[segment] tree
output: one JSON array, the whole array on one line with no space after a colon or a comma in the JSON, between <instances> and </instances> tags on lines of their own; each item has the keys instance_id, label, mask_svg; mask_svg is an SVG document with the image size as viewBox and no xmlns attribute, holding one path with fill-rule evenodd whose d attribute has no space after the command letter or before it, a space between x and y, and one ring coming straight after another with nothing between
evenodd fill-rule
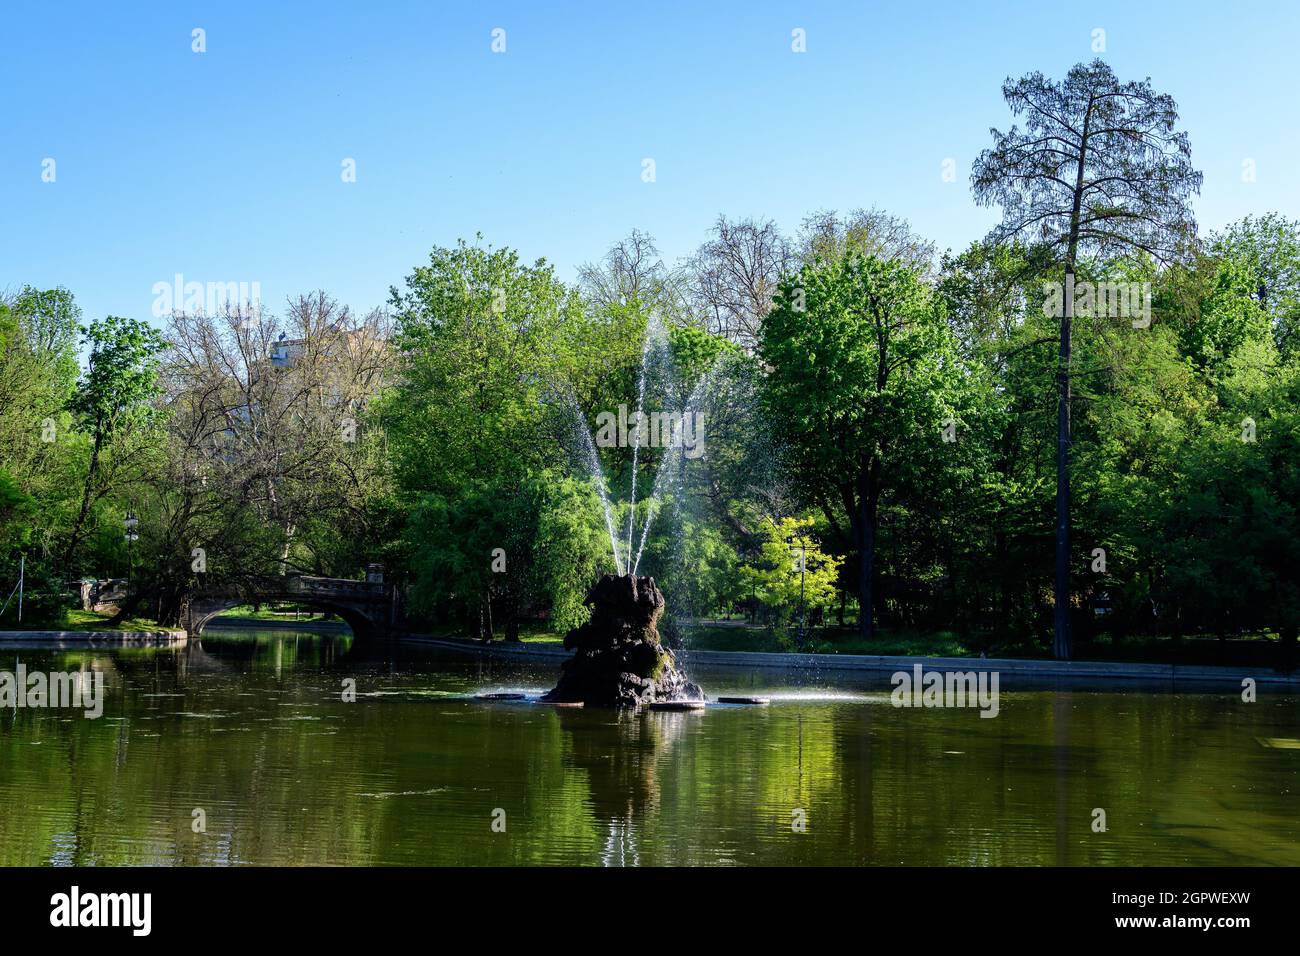
<instances>
[{"instance_id":1,"label":"tree","mask_svg":"<svg viewBox=\"0 0 1300 956\"><path fill-rule=\"evenodd\" d=\"M915 234L906 220L878 209L855 209L844 218L834 211L821 210L804 218L799 239L800 262L811 262L819 258L842 257L850 251L888 261L896 261L927 278L934 267L935 247L933 243Z\"/></svg>"},{"instance_id":2,"label":"tree","mask_svg":"<svg viewBox=\"0 0 1300 956\"><path fill-rule=\"evenodd\" d=\"M540 476L547 468L565 465L561 420L571 427L573 408L553 400L580 379L574 394L594 386L584 372L599 368L602 360L616 366L617 343L608 338L610 326L588 320L577 292L561 283L545 260L522 264L514 250L468 245L434 248L428 261L406 279L406 290L391 292L399 330L395 340L401 362L401 379L383 401L379 419L386 425L400 503L413 514L409 534L416 606L431 615L441 603L461 619L481 617L504 625L507 635L516 635L520 619L543 589L536 582L564 579L532 565L539 553L530 547L538 533ZM416 554L419 528L445 525L456 532L447 537L440 554L430 557ZM481 517L482 527L472 532L456 518L461 509ZM505 550L505 573L491 570L493 548ZM445 569L455 568L454 597L442 581ZM608 341L616 347L601 357L590 352ZM640 353L634 344L627 348L627 358Z\"/></svg>"},{"instance_id":3,"label":"tree","mask_svg":"<svg viewBox=\"0 0 1300 956\"><path fill-rule=\"evenodd\" d=\"M1183 350L1201 366L1220 367L1244 342L1272 338L1270 319L1257 295L1257 277L1249 262L1234 253L1220 257L1202 256L1171 283L1171 292L1181 298L1190 294L1191 314L1177 324Z\"/></svg>"},{"instance_id":4,"label":"tree","mask_svg":"<svg viewBox=\"0 0 1300 956\"><path fill-rule=\"evenodd\" d=\"M712 229L712 238L702 244L686 265L689 277L690 295L695 312L704 318L708 330L748 349L756 344L762 320L772 306L772 298L782 277L787 273L794 260L791 245L772 221L750 219L732 220L720 215Z\"/></svg>"},{"instance_id":5,"label":"tree","mask_svg":"<svg viewBox=\"0 0 1300 956\"><path fill-rule=\"evenodd\" d=\"M319 291L290 300L285 317L229 305L217 314L177 312L170 317L162 380L168 422L164 458L154 477L152 507L142 518L141 533L156 559L145 569L165 611L192 585L190 553L195 546L205 549L207 574L232 587L292 571L349 577L378 547L375 500L384 494L379 430L368 428L367 405L384 386L392 358L387 341L387 317L379 310L360 317Z\"/></svg>"},{"instance_id":6,"label":"tree","mask_svg":"<svg viewBox=\"0 0 1300 956\"><path fill-rule=\"evenodd\" d=\"M1236 263L1249 279L1249 292L1270 321L1278 350L1285 357L1300 351L1300 221L1289 221L1275 212L1257 218L1248 216L1212 237L1210 248L1212 255Z\"/></svg>"},{"instance_id":7,"label":"tree","mask_svg":"<svg viewBox=\"0 0 1300 956\"><path fill-rule=\"evenodd\" d=\"M780 436L791 475L812 506L822 509L836 536L847 538L858 554L857 579L862 635L869 639L873 633L873 591L878 513L883 499L899 487L920 487L943 471L946 428L957 429L967 381L953 341L932 293L915 272L898 263L852 254L844 258L816 260L782 282L773 308L762 323L758 355L769 367L763 404L775 435Z\"/></svg>"},{"instance_id":8,"label":"tree","mask_svg":"<svg viewBox=\"0 0 1300 956\"><path fill-rule=\"evenodd\" d=\"M936 287L963 361L983 370L983 387L978 394L981 412L964 447L984 458L973 465L979 478L957 495L934 494L947 489L927 489L916 511L942 518L956 506L963 518L950 524L952 540L939 542L953 554L947 580L965 582L956 611L990 639L1023 641L1032 634L1038 596L1051 581L1040 576L1044 539L1041 517L1051 509L1050 475L1053 455L1046 439L1054 418L1053 373L1039 344L1056 340L1050 322L1036 306L1041 287L1034 278L1041 268L1022 244L977 242L959 255L945 255Z\"/></svg>"},{"instance_id":9,"label":"tree","mask_svg":"<svg viewBox=\"0 0 1300 956\"><path fill-rule=\"evenodd\" d=\"M49 559L60 549L80 482L73 466L82 442L74 433L67 405L78 379L76 348L80 311L67 289L38 290L29 286L12 296L0 295L0 471L13 481L12 493L31 506L16 510L0 507L0 538L9 543L0 552L0 575L7 579L17 570L19 545L28 555L28 561ZM21 529L8 527L10 522L21 523Z\"/></svg>"},{"instance_id":10,"label":"tree","mask_svg":"<svg viewBox=\"0 0 1300 956\"><path fill-rule=\"evenodd\" d=\"M68 570L85 534L86 522L93 505L131 477L129 469L137 455L149 446L149 431L157 421L158 371L160 354L166 346L161 334L146 322L113 316L92 323L84 331L83 343L90 346L88 365L70 405L92 442L82 488L80 508L70 528L61 561Z\"/></svg>"},{"instance_id":11,"label":"tree","mask_svg":"<svg viewBox=\"0 0 1300 956\"><path fill-rule=\"evenodd\" d=\"M758 534L761 545L754 559L741 567L740 578L744 593L753 594L762 604L776 610L783 624L801 607L807 609L827 609L834 603L842 558L823 552L819 544L806 539L814 524L811 518L787 517L774 521L769 518Z\"/></svg>"},{"instance_id":12,"label":"tree","mask_svg":"<svg viewBox=\"0 0 1300 956\"><path fill-rule=\"evenodd\" d=\"M1179 115L1173 98L1154 91L1149 80L1121 84L1109 66L1100 59L1073 67L1059 85L1038 72L1004 83L1003 94L1014 116L1025 116L1025 129L991 130L995 143L975 160L971 183L978 204L1001 206L1003 219L992 235L996 241L1022 236L1045 245L1064 269L1064 307L1059 329L1057 381L1057 462L1054 654L1062 660L1071 657L1069 608L1071 603L1069 560L1070 495L1069 470L1071 383L1071 326L1074 313L1074 279L1079 256L1087 250L1100 255L1141 251L1162 262L1172 259L1195 229L1187 201L1200 189L1202 175L1191 168L1188 137L1174 128Z\"/></svg>"},{"instance_id":13,"label":"tree","mask_svg":"<svg viewBox=\"0 0 1300 956\"><path fill-rule=\"evenodd\" d=\"M683 299L681 276L670 271L661 260L658 249L651 235L634 229L627 238L613 245L599 263L586 263L579 268L579 282L590 312L610 314L620 310L654 310L665 320L683 321L687 307Z\"/></svg>"}]
</instances>

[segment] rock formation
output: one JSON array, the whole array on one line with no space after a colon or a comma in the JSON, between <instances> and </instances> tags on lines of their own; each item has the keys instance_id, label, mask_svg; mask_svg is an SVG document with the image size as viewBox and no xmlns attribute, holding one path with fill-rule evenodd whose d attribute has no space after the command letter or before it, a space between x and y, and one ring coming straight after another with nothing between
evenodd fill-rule
<instances>
[{"instance_id":1,"label":"rock formation","mask_svg":"<svg viewBox=\"0 0 1300 956\"><path fill-rule=\"evenodd\" d=\"M563 646L576 652L565 664L559 684L542 699L554 702L581 702L590 707L633 707L665 700L703 700L703 693L678 670L673 653L661 644L656 624L666 604L652 577L604 575L590 590L584 602L593 609L590 620L567 633Z\"/></svg>"}]
</instances>

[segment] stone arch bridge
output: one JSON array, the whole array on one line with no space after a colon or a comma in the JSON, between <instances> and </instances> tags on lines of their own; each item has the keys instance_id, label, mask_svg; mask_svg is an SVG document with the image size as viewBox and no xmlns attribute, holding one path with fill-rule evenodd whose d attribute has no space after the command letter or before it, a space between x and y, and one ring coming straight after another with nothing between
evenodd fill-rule
<instances>
[{"instance_id":1,"label":"stone arch bridge","mask_svg":"<svg viewBox=\"0 0 1300 956\"><path fill-rule=\"evenodd\" d=\"M400 631L403 618L401 595L395 585L373 580L364 581L301 575L291 575L225 589L200 590L191 595L182 617L182 623L191 639L198 638L207 624L221 612L243 604L289 602L336 614L347 623L357 638L384 637Z\"/></svg>"}]
</instances>

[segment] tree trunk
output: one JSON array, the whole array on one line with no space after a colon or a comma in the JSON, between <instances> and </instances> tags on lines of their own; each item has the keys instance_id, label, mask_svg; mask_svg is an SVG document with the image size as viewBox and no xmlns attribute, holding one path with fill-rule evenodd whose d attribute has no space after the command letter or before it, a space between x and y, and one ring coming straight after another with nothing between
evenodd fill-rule
<instances>
[{"instance_id":1,"label":"tree trunk","mask_svg":"<svg viewBox=\"0 0 1300 956\"><path fill-rule=\"evenodd\" d=\"M119 604L117 612L110 617L106 623L110 626L116 626L120 624L134 613L136 609L149 599L157 594L157 588L153 585L143 588L137 588L134 592L128 591L125 599Z\"/></svg>"},{"instance_id":2,"label":"tree trunk","mask_svg":"<svg viewBox=\"0 0 1300 956\"><path fill-rule=\"evenodd\" d=\"M1081 215L1094 97L1090 95L1085 114L1076 169L1069 234L1065 262L1064 308L1061 324L1058 369L1058 447L1057 451L1056 536L1054 603L1054 656L1061 660L1070 660L1072 652L1070 633L1069 517L1070 507L1069 465L1071 384L1070 379L1072 318L1074 313L1074 281L1081 224Z\"/></svg>"},{"instance_id":3,"label":"tree trunk","mask_svg":"<svg viewBox=\"0 0 1300 956\"><path fill-rule=\"evenodd\" d=\"M83 528L90 509L94 480L97 474L103 440L102 429L97 419L96 433L87 475L83 490L83 496L78 515L71 529L68 543L63 556L63 567L66 573L70 573L75 550L80 541Z\"/></svg>"},{"instance_id":4,"label":"tree trunk","mask_svg":"<svg viewBox=\"0 0 1300 956\"><path fill-rule=\"evenodd\" d=\"M995 549L998 556L999 571L998 592L998 620L993 626L994 633L1000 628L1004 630L1008 628L1011 617L1011 595L1012 583L1009 565L1009 548L1007 536L1004 531L1000 530L995 534Z\"/></svg>"},{"instance_id":5,"label":"tree trunk","mask_svg":"<svg viewBox=\"0 0 1300 956\"><path fill-rule=\"evenodd\" d=\"M860 604L859 629L861 637L866 641L874 637L873 576L878 492L872 466L865 467L860 480L859 497L860 518L858 522L859 550L860 556L858 590Z\"/></svg>"},{"instance_id":6,"label":"tree trunk","mask_svg":"<svg viewBox=\"0 0 1300 956\"><path fill-rule=\"evenodd\" d=\"M1066 280L1063 315L1061 321L1058 369L1058 436L1056 466L1056 519L1053 652L1056 659L1067 660L1071 657L1070 622L1070 580L1069 569L1070 491L1068 470L1070 437L1070 397L1071 328L1074 305L1074 264L1068 261L1065 272Z\"/></svg>"}]
</instances>

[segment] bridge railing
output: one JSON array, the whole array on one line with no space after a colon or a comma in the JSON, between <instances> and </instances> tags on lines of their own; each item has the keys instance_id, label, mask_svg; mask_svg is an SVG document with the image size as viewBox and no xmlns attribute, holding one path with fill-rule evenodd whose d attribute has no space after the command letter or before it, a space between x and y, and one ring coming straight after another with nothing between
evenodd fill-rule
<instances>
[{"instance_id":1,"label":"bridge railing","mask_svg":"<svg viewBox=\"0 0 1300 956\"><path fill-rule=\"evenodd\" d=\"M302 575L285 579L286 590L291 593L296 593L305 595L350 594L373 599L383 599L390 594L391 585L385 583Z\"/></svg>"}]
</instances>

